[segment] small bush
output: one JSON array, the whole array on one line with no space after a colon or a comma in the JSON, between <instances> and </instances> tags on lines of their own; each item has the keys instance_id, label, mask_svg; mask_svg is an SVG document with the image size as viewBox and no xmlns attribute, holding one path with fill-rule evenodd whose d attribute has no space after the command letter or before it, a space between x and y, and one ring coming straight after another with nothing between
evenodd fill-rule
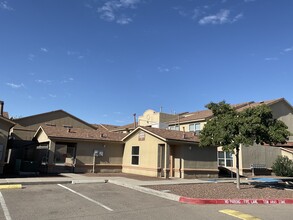
<instances>
[{"instance_id":1,"label":"small bush","mask_svg":"<svg viewBox=\"0 0 293 220\"><path fill-rule=\"evenodd\" d=\"M293 161L291 160L286 156L278 156L278 157L274 163L272 167L273 172L278 176L280 176L293 177Z\"/></svg>"}]
</instances>

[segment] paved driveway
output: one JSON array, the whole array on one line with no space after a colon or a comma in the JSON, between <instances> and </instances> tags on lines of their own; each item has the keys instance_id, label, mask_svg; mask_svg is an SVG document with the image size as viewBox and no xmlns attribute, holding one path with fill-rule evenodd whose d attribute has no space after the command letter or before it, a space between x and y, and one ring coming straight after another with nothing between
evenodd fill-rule
<instances>
[{"instance_id":1,"label":"paved driveway","mask_svg":"<svg viewBox=\"0 0 293 220\"><path fill-rule=\"evenodd\" d=\"M74 185L70 184L48 185L30 185L23 189L3 190L0 193L1 208L0 209L0 219L8 220L35 219L41 220L46 219L129 219L194 219L218 219L238 219L229 215L234 212L229 212L221 213L220 210L230 209L254 216L263 219L290 219L292 214L292 205L196 205L191 205L179 203L143 193L108 183L101 183L97 184L78 184Z\"/></svg>"}]
</instances>

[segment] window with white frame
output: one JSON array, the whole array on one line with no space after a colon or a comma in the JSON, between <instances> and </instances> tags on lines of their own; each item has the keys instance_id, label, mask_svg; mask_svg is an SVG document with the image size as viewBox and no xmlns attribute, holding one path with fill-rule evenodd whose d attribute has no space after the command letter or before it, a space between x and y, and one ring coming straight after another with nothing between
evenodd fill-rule
<instances>
[{"instance_id":1,"label":"window with white frame","mask_svg":"<svg viewBox=\"0 0 293 220\"><path fill-rule=\"evenodd\" d=\"M189 131L192 132L196 132L194 133L199 134L200 130L200 123L193 123L195 124L190 124L189 127Z\"/></svg>"},{"instance_id":2,"label":"window with white frame","mask_svg":"<svg viewBox=\"0 0 293 220\"><path fill-rule=\"evenodd\" d=\"M172 125L174 126L169 126L170 131L171 130L175 130L179 131L179 125Z\"/></svg>"},{"instance_id":3,"label":"window with white frame","mask_svg":"<svg viewBox=\"0 0 293 220\"><path fill-rule=\"evenodd\" d=\"M132 146L132 157L131 164L134 165L138 165L139 163L139 146Z\"/></svg>"},{"instance_id":4,"label":"window with white frame","mask_svg":"<svg viewBox=\"0 0 293 220\"><path fill-rule=\"evenodd\" d=\"M232 167L233 165L233 154L230 152L218 151L218 164L219 166Z\"/></svg>"}]
</instances>

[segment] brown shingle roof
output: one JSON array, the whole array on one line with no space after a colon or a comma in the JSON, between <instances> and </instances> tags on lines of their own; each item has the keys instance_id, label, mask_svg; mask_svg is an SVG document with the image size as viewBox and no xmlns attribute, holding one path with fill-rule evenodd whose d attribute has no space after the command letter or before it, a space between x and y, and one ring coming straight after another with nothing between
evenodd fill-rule
<instances>
[{"instance_id":1,"label":"brown shingle roof","mask_svg":"<svg viewBox=\"0 0 293 220\"><path fill-rule=\"evenodd\" d=\"M211 110L201 110L203 111L199 111L191 113L190 114L189 116L180 118L180 123L183 123L192 121L205 120L213 116L213 114ZM232 104L231 106L235 108L238 111L242 111L248 108L252 107L256 107L262 105L262 104L271 105L280 101L284 100L284 98L278 98L280 99L268 100L269 101L256 102L250 101L252 102L246 102L238 104ZM174 122L174 123L178 123L178 121ZM172 124L174 124L173 123L169 123Z\"/></svg>"},{"instance_id":2,"label":"brown shingle roof","mask_svg":"<svg viewBox=\"0 0 293 220\"><path fill-rule=\"evenodd\" d=\"M103 131L94 130L88 129L74 128L70 128L51 126L42 126L43 131L46 133L49 138L54 138L75 139L89 140L100 141L118 141L120 142L125 135L126 134Z\"/></svg>"},{"instance_id":3,"label":"brown shingle roof","mask_svg":"<svg viewBox=\"0 0 293 220\"><path fill-rule=\"evenodd\" d=\"M95 127L97 128L95 129L107 131L111 131L119 128L120 126L105 124L91 124Z\"/></svg>"},{"instance_id":4,"label":"brown shingle roof","mask_svg":"<svg viewBox=\"0 0 293 220\"><path fill-rule=\"evenodd\" d=\"M194 142L199 143L199 137L193 132L188 132L178 131L163 129L148 127L140 127L137 129L140 129L152 134L166 140L167 141L179 141L190 142Z\"/></svg>"},{"instance_id":5,"label":"brown shingle roof","mask_svg":"<svg viewBox=\"0 0 293 220\"><path fill-rule=\"evenodd\" d=\"M3 112L3 117L10 119L9 118L9 113L7 112Z\"/></svg>"}]
</instances>

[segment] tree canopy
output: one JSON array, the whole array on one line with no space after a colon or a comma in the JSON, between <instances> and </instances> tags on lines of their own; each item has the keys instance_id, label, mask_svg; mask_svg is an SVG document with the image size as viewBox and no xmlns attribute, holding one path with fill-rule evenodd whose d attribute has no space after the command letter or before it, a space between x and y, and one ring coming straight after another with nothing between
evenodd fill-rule
<instances>
[{"instance_id":1,"label":"tree canopy","mask_svg":"<svg viewBox=\"0 0 293 220\"><path fill-rule=\"evenodd\" d=\"M271 109L266 105L260 105L256 107L249 107L242 111L238 111L224 101L217 103L212 102L205 106L213 112L213 116L204 127L200 134L200 146L222 146L225 151L231 151L241 144L245 145L264 144L275 145L279 143L286 143L290 134L290 133L287 129L288 127L281 121L273 118Z\"/></svg>"},{"instance_id":2,"label":"tree canopy","mask_svg":"<svg viewBox=\"0 0 293 220\"><path fill-rule=\"evenodd\" d=\"M239 151L240 145L249 146L255 144L254 143L263 145L264 144L275 145L279 143L286 143L290 134L290 133L287 129L288 127L283 122L273 118L272 110L266 105L260 105L256 107L250 107L240 111L231 106L224 101L217 103L212 102L205 106L213 112L213 117L209 120L207 122L199 136L200 140L200 146L204 147L207 146L222 146L223 151L235 153L236 159L237 188L240 189L239 166Z\"/></svg>"}]
</instances>

